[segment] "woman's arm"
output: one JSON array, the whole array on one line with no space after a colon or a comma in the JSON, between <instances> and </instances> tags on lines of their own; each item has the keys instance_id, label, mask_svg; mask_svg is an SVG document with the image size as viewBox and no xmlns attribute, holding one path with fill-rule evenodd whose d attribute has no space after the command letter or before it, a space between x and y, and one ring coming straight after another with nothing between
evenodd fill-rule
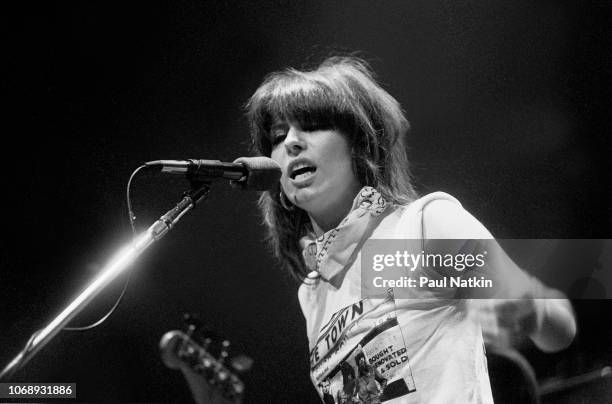
<instances>
[{"instance_id":1,"label":"woman's arm","mask_svg":"<svg viewBox=\"0 0 612 404\"><path fill-rule=\"evenodd\" d=\"M441 244L436 239L458 239L473 240L492 239L487 245L487 276L495 281L490 302L493 306L499 325L517 333L528 336L542 351L553 352L566 348L572 341L576 333L576 323L571 304L561 292L547 287L518 267L507 255L488 230L475 218L458 204L447 200L434 200L423 208L423 238L427 239L424 244L428 251L439 249Z\"/></svg>"}]
</instances>

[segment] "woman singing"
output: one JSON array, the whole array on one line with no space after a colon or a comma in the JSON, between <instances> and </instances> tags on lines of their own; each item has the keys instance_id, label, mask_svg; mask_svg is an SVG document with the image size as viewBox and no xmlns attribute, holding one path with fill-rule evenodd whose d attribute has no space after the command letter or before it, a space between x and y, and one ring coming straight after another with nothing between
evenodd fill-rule
<instances>
[{"instance_id":1,"label":"woman singing","mask_svg":"<svg viewBox=\"0 0 612 404\"><path fill-rule=\"evenodd\" d=\"M492 402L480 322L471 313L470 295L458 294L457 288L447 287L436 293L430 287L412 288L408 298L399 298L399 289L391 287L381 296L363 295L361 266L362 250L368 240L387 239L423 240L423 251L438 251L436 239L492 239L491 233L450 195L440 192L418 197L411 183L404 140L409 126L398 102L377 83L366 63L357 58L335 57L325 60L316 70L304 71L290 69L269 75L251 98L247 106L253 144L256 153L273 158L281 167L283 173L277 190L263 193L260 203L271 246L281 265L300 282L299 299L306 322L310 351L311 378L315 386L326 385L326 396L340 397L346 390L348 366L358 375L350 383L365 383L351 388L351 394L345 394L347 402L462 403ZM511 296L521 299L503 302L504 321L530 337L538 347L547 351L560 350L570 344L575 332L575 321L568 301L519 269L499 250L493 250L492 271L520 288ZM417 268L415 274L424 273L435 276L431 269Z\"/></svg>"}]
</instances>

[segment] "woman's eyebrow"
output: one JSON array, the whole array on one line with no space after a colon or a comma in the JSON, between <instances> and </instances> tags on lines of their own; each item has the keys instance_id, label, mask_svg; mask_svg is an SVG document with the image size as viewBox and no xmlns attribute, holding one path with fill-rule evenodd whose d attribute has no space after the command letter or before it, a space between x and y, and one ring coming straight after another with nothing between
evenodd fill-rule
<instances>
[{"instance_id":1,"label":"woman's eyebrow","mask_svg":"<svg viewBox=\"0 0 612 404\"><path fill-rule=\"evenodd\" d=\"M270 127L270 131L273 131L277 129L285 129L289 127L289 125L287 122L283 121L276 121L275 123L274 121Z\"/></svg>"}]
</instances>

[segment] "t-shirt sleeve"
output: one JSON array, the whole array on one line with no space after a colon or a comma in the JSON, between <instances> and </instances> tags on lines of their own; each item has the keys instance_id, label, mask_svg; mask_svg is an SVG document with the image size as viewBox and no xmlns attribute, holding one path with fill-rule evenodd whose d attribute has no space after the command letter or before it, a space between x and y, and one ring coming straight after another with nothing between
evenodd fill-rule
<instances>
[{"instance_id":1,"label":"t-shirt sleeve","mask_svg":"<svg viewBox=\"0 0 612 404\"><path fill-rule=\"evenodd\" d=\"M484 267L453 274L465 278L483 276L493 282L493 287L486 289L482 288L462 289L463 297L480 297L509 299L533 296L534 288L539 282L516 265L503 249L484 225L459 204L452 201L443 199L431 201L422 208L422 233L425 240L424 244L428 253L451 254L485 254L485 263Z\"/></svg>"},{"instance_id":2,"label":"t-shirt sleeve","mask_svg":"<svg viewBox=\"0 0 612 404\"><path fill-rule=\"evenodd\" d=\"M492 235L480 221L479 221L459 204L453 201L446 199L436 199L426 204L422 209L423 215L423 237L427 239L493 239Z\"/></svg>"}]
</instances>

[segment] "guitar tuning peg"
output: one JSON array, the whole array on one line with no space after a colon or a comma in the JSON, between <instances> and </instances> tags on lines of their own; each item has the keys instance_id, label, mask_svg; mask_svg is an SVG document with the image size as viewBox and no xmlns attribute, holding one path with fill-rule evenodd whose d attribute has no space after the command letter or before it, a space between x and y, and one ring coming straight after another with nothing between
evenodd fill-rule
<instances>
[{"instance_id":1,"label":"guitar tuning peg","mask_svg":"<svg viewBox=\"0 0 612 404\"><path fill-rule=\"evenodd\" d=\"M232 386L234 390L234 394L237 396L239 396L243 394L244 392L244 384L240 381L237 379L232 382Z\"/></svg>"},{"instance_id":2,"label":"guitar tuning peg","mask_svg":"<svg viewBox=\"0 0 612 404\"><path fill-rule=\"evenodd\" d=\"M219 363L221 363L222 364L229 355L228 350L229 352L230 343L228 340L224 340L221 345L221 351L219 357Z\"/></svg>"},{"instance_id":3,"label":"guitar tuning peg","mask_svg":"<svg viewBox=\"0 0 612 404\"><path fill-rule=\"evenodd\" d=\"M208 359L204 359L201 364L200 368L200 372L206 380L210 383L214 383L215 381L216 373L214 367L214 363Z\"/></svg>"},{"instance_id":4,"label":"guitar tuning peg","mask_svg":"<svg viewBox=\"0 0 612 404\"><path fill-rule=\"evenodd\" d=\"M201 367L204 369L209 369L213 366L213 362L208 358L203 358L201 362Z\"/></svg>"},{"instance_id":5,"label":"guitar tuning peg","mask_svg":"<svg viewBox=\"0 0 612 404\"><path fill-rule=\"evenodd\" d=\"M198 315L193 313L184 313L183 316L183 321L187 328L187 331L190 336L196 332L198 330L202 328L202 322Z\"/></svg>"},{"instance_id":6,"label":"guitar tuning peg","mask_svg":"<svg viewBox=\"0 0 612 404\"><path fill-rule=\"evenodd\" d=\"M228 372L221 370L217 372L217 380L222 383L226 381L229 377L229 376Z\"/></svg>"},{"instance_id":7,"label":"guitar tuning peg","mask_svg":"<svg viewBox=\"0 0 612 404\"><path fill-rule=\"evenodd\" d=\"M231 360L231 367L238 372L242 373L247 371L250 370L254 363L253 359L244 355L241 355L236 357Z\"/></svg>"}]
</instances>

